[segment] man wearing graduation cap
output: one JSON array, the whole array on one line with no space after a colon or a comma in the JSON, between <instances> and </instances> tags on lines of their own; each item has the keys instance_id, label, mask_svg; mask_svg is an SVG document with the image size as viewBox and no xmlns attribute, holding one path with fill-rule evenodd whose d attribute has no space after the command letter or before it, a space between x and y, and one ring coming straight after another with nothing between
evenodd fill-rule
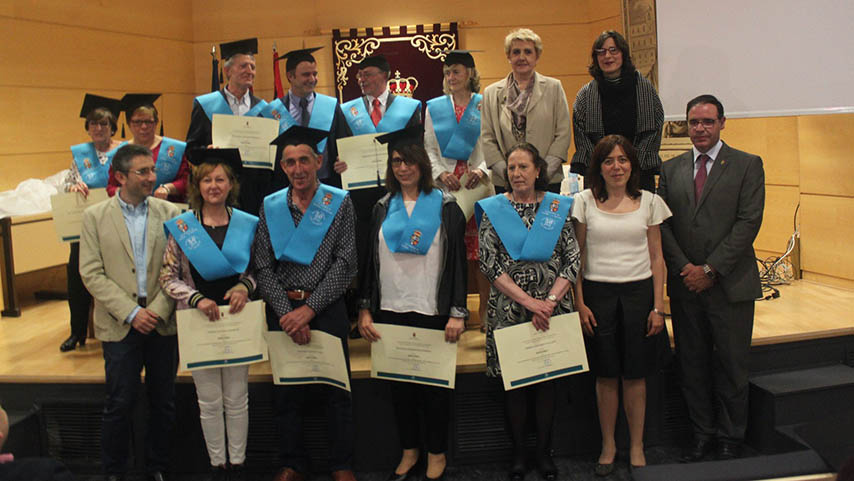
<instances>
[{"instance_id":1,"label":"man wearing graduation cap","mask_svg":"<svg viewBox=\"0 0 854 481\"><path fill-rule=\"evenodd\" d=\"M159 114L154 102L162 95L158 93L150 94L131 93L124 96L121 100L126 122L132 134L132 144L145 146L152 151L155 162L156 178L154 190L152 195L160 199L183 202L186 195L186 188L190 170L185 154L186 142L156 134L156 128L159 121ZM107 191L110 196L114 195L119 185L115 177L115 173L111 171Z\"/></svg>"},{"instance_id":2,"label":"man wearing graduation cap","mask_svg":"<svg viewBox=\"0 0 854 481\"><path fill-rule=\"evenodd\" d=\"M318 178L323 184L341 187L340 175L332 168L337 158L337 138L349 135L344 118L336 98L316 93L318 72L316 60L312 54L323 47L316 47L290 51L283 55L286 60L286 74L290 87L286 95L269 103L261 112L262 116L278 120L280 124L279 133L284 132L293 125L305 126L329 132L328 136L318 144L318 149L323 158L322 165L318 173ZM274 178L272 191L277 191L287 185L287 178L281 170L277 169Z\"/></svg>"},{"instance_id":3,"label":"man wearing graduation cap","mask_svg":"<svg viewBox=\"0 0 854 481\"><path fill-rule=\"evenodd\" d=\"M317 151L317 144L329 136L325 131L294 125L273 141L279 148L280 165L289 179L290 187L267 196L264 200L253 248L253 255L258 291L268 306L268 327L272 330L284 330L298 345L310 342L311 330L317 329L339 337L349 369L347 337L349 324L343 295L357 271L353 206L346 191L320 183L316 176L322 165L322 157ZM355 479L351 470L354 438L351 396L347 391L326 385L274 386L277 427L280 433L280 459L282 467L275 479L279 481L302 480L308 468L308 457L303 444L301 410L309 392L319 392L327 406L330 447L330 466L334 480L346 481Z\"/></svg>"},{"instance_id":4,"label":"man wearing graduation cap","mask_svg":"<svg viewBox=\"0 0 854 481\"><path fill-rule=\"evenodd\" d=\"M212 120L214 114L258 116L266 105L265 101L252 95L251 89L254 83L256 66L254 56L258 51L258 43L256 38L220 44L222 58L224 62L223 73L227 83L224 88L195 98L187 138L187 148L192 149L209 147L212 143ZM239 204L241 209L253 215L257 213L264 195L270 192L273 172L262 169L245 169L241 175L240 182L242 186L239 197Z\"/></svg>"}]
</instances>

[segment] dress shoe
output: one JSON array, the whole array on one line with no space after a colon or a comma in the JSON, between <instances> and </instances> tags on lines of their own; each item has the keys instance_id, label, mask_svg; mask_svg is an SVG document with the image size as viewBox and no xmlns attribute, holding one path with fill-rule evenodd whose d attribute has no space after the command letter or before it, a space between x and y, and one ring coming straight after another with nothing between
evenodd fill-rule
<instances>
[{"instance_id":1,"label":"dress shoe","mask_svg":"<svg viewBox=\"0 0 854 481\"><path fill-rule=\"evenodd\" d=\"M230 465L228 473L228 481L245 481L245 468L244 464L237 464L235 465Z\"/></svg>"},{"instance_id":2,"label":"dress shoe","mask_svg":"<svg viewBox=\"0 0 854 481\"><path fill-rule=\"evenodd\" d=\"M149 481L164 481L167 479L166 478L162 472L156 471L148 474L146 479Z\"/></svg>"},{"instance_id":3,"label":"dress shoe","mask_svg":"<svg viewBox=\"0 0 854 481\"><path fill-rule=\"evenodd\" d=\"M229 481L229 472L227 471L225 466L211 466L210 474L208 479L211 481Z\"/></svg>"},{"instance_id":4,"label":"dress shoe","mask_svg":"<svg viewBox=\"0 0 854 481\"><path fill-rule=\"evenodd\" d=\"M735 459L740 456L740 448L739 444L731 442L723 441L719 441L716 456L717 460L726 460Z\"/></svg>"},{"instance_id":5,"label":"dress shoe","mask_svg":"<svg viewBox=\"0 0 854 481\"><path fill-rule=\"evenodd\" d=\"M357 481L352 470L338 470L331 472L333 481Z\"/></svg>"},{"instance_id":6,"label":"dress shoe","mask_svg":"<svg viewBox=\"0 0 854 481\"><path fill-rule=\"evenodd\" d=\"M82 347L85 345L86 340L85 336L81 337L74 334L72 334L61 344L60 349L61 352L66 352L70 351L75 350L78 344Z\"/></svg>"},{"instance_id":7,"label":"dress shoe","mask_svg":"<svg viewBox=\"0 0 854 481\"><path fill-rule=\"evenodd\" d=\"M526 471L526 463L525 456L518 454L514 456L509 472L509 477L511 481L520 481L524 480L525 475Z\"/></svg>"},{"instance_id":8,"label":"dress shoe","mask_svg":"<svg viewBox=\"0 0 854 481\"><path fill-rule=\"evenodd\" d=\"M681 461L690 463L699 461L703 459L705 455L711 452L712 446L711 440L701 439L695 439L683 454Z\"/></svg>"},{"instance_id":9,"label":"dress shoe","mask_svg":"<svg viewBox=\"0 0 854 481\"><path fill-rule=\"evenodd\" d=\"M285 467L278 471L274 478L274 481L304 481L304 476L300 473L289 467Z\"/></svg>"},{"instance_id":10,"label":"dress shoe","mask_svg":"<svg viewBox=\"0 0 854 481\"><path fill-rule=\"evenodd\" d=\"M615 463L613 461L607 464L597 463L597 464L594 470L594 475L602 477L610 475L614 471L615 467Z\"/></svg>"},{"instance_id":11,"label":"dress shoe","mask_svg":"<svg viewBox=\"0 0 854 481\"><path fill-rule=\"evenodd\" d=\"M549 454L540 454L537 458L537 468L540 473L541 477L547 481L553 481L557 479L557 475L558 471L556 466L552 458Z\"/></svg>"}]
</instances>

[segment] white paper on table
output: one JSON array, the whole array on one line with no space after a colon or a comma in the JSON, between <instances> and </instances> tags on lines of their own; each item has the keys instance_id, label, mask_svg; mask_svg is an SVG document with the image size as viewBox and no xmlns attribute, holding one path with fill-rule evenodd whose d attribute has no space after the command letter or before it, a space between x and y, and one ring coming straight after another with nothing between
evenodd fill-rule
<instances>
[{"instance_id":1,"label":"white paper on table","mask_svg":"<svg viewBox=\"0 0 854 481\"><path fill-rule=\"evenodd\" d=\"M75 192L59 193L50 197L54 225L58 238L60 242L76 242L80 240L83 211L90 206L98 203L109 198L105 188L89 189L88 197L84 197L81 193Z\"/></svg>"},{"instance_id":2,"label":"white paper on table","mask_svg":"<svg viewBox=\"0 0 854 481\"><path fill-rule=\"evenodd\" d=\"M229 314L229 306L219 306L220 320L210 321L208 317L198 309L181 309L176 312L178 332L179 353L181 369L190 371L211 368L251 364L266 361L268 357L267 346L263 336L266 326L264 302L259 300L247 303L239 313Z\"/></svg>"},{"instance_id":3,"label":"white paper on table","mask_svg":"<svg viewBox=\"0 0 854 481\"><path fill-rule=\"evenodd\" d=\"M223 148L239 148L243 167L249 168L273 170L275 166L275 159L276 147L269 143L278 137L279 122L277 120L260 117L214 114L212 121L212 146Z\"/></svg>"},{"instance_id":4,"label":"white paper on table","mask_svg":"<svg viewBox=\"0 0 854 481\"><path fill-rule=\"evenodd\" d=\"M379 323L375 323L374 327L379 333L382 339L371 343L371 377L376 378L430 385L454 389L455 385L457 352L457 344L445 342L445 332L441 330L419 328Z\"/></svg>"},{"instance_id":5,"label":"white paper on table","mask_svg":"<svg viewBox=\"0 0 854 481\"><path fill-rule=\"evenodd\" d=\"M321 384L328 384L350 392L350 382L341 339L325 332L318 330L312 330L310 342L304 345L298 345L283 331L266 331L264 335L269 347L274 384L280 385Z\"/></svg>"}]
</instances>

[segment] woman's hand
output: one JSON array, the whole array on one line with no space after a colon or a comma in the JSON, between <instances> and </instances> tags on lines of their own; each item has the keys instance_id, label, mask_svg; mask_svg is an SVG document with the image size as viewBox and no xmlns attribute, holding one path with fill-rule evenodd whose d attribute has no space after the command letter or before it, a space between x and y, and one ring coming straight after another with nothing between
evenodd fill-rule
<instances>
[{"instance_id":1,"label":"woman's hand","mask_svg":"<svg viewBox=\"0 0 854 481\"><path fill-rule=\"evenodd\" d=\"M458 191L461 187L459 180L456 176L449 172L445 172L440 175L440 180L449 190L453 192Z\"/></svg>"},{"instance_id":2,"label":"woman's hand","mask_svg":"<svg viewBox=\"0 0 854 481\"><path fill-rule=\"evenodd\" d=\"M646 337L651 337L659 333L663 330L664 326L664 315L658 312L654 309L650 311L648 316Z\"/></svg>"},{"instance_id":3,"label":"woman's hand","mask_svg":"<svg viewBox=\"0 0 854 481\"><path fill-rule=\"evenodd\" d=\"M481 182L482 178L486 175L481 169L477 168L475 169L469 170L469 178L468 176L465 188L472 189L476 187L479 182Z\"/></svg>"},{"instance_id":4,"label":"woman's hand","mask_svg":"<svg viewBox=\"0 0 854 481\"><path fill-rule=\"evenodd\" d=\"M375 329L371 312L367 309L362 309L359 311L358 322L358 328L361 336L371 342L377 342L381 337L377 330Z\"/></svg>"},{"instance_id":5,"label":"woman's hand","mask_svg":"<svg viewBox=\"0 0 854 481\"><path fill-rule=\"evenodd\" d=\"M238 284L238 285L228 290L223 299L229 301L229 313L233 314L240 312L248 301L248 292L243 284Z\"/></svg>"},{"instance_id":6,"label":"woman's hand","mask_svg":"<svg viewBox=\"0 0 854 481\"><path fill-rule=\"evenodd\" d=\"M465 328L463 319L456 317L449 317L448 321L445 328L445 341L452 343L457 342Z\"/></svg>"},{"instance_id":7,"label":"woman's hand","mask_svg":"<svg viewBox=\"0 0 854 481\"><path fill-rule=\"evenodd\" d=\"M594 333L594 328L598 325L592 312L585 304L581 303L576 307L579 315L581 327L585 335L593 337Z\"/></svg>"},{"instance_id":8,"label":"woman's hand","mask_svg":"<svg viewBox=\"0 0 854 481\"><path fill-rule=\"evenodd\" d=\"M161 185L155 189L153 193L154 197L164 200L168 199L169 192L168 188L163 185Z\"/></svg>"},{"instance_id":9,"label":"woman's hand","mask_svg":"<svg viewBox=\"0 0 854 481\"><path fill-rule=\"evenodd\" d=\"M88 198L89 190L87 184L81 181L73 185L69 188L69 192L78 192L82 194L84 198Z\"/></svg>"},{"instance_id":10,"label":"woman's hand","mask_svg":"<svg viewBox=\"0 0 854 481\"><path fill-rule=\"evenodd\" d=\"M553 308L553 307L549 301L539 300L529 296L527 301L524 306L529 311L533 314L532 322L537 330L544 331L549 330L549 321Z\"/></svg>"},{"instance_id":11,"label":"woman's hand","mask_svg":"<svg viewBox=\"0 0 854 481\"><path fill-rule=\"evenodd\" d=\"M196 308L202 312L207 316L210 321L217 321L220 317L219 309L216 303L212 299L204 298L196 304Z\"/></svg>"}]
</instances>

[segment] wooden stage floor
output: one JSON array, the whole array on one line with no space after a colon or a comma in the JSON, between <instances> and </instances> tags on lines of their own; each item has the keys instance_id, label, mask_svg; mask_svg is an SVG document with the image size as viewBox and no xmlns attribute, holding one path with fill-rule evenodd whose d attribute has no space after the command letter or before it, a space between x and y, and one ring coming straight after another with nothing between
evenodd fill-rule
<instances>
[{"instance_id":1,"label":"wooden stage floor","mask_svg":"<svg viewBox=\"0 0 854 481\"><path fill-rule=\"evenodd\" d=\"M99 341L91 338L84 347L68 353L61 353L58 348L69 332L67 303L63 301L45 301L38 303L24 304L21 318L0 318L0 383L69 383L80 384L104 382L103 359ZM781 296L775 300L757 302L752 342L754 346L795 342L854 334L854 291L838 288L801 280L787 286L779 286ZM458 373L481 372L486 368L482 332L469 330L463 334L458 351ZM368 378L370 374L370 350L367 342L361 339L350 342L352 378ZM271 376L269 363L260 363L250 367L250 381L258 382L269 381ZM179 382L192 382L189 372L179 372ZM470 296L469 305L473 313L478 311L476 296Z\"/></svg>"}]
</instances>

